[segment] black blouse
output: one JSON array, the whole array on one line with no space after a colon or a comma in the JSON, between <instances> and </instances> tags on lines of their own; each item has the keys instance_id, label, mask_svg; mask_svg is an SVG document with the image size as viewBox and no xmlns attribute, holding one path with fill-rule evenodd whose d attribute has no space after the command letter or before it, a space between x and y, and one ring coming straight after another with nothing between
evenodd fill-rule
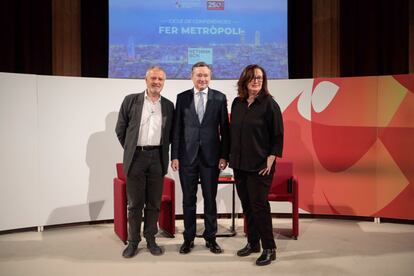
<instances>
[{"instance_id":1,"label":"black blouse","mask_svg":"<svg viewBox=\"0 0 414 276\"><path fill-rule=\"evenodd\" d=\"M283 120L279 105L276 102L270 95L264 95L261 93L256 98L254 102L249 106L246 100L239 97L235 98L232 104L230 122L231 145L230 158L230 168L253 172L258 171L266 167L267 159L268 155L275 155L282 158L283 142Z\"/></svg>"}]
</instances>

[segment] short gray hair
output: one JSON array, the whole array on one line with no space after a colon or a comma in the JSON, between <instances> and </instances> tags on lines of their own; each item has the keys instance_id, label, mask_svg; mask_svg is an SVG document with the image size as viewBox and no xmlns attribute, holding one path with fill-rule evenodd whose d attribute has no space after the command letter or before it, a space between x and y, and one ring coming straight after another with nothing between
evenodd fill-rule
<instances>
[{"instance_id":1,"label":"short gray hair","mask_svg":"<svg viewBox=\"0 0 414 276\"><path fill-rule=\"evenodd\" d=\"M152 66L151 66L147 69L145 77L148 77L150 71L154 70L158 70L163 72L165 76L166 79L166 74L165 70L160 66L154 65Z\"/></svg>"}]
</instances>

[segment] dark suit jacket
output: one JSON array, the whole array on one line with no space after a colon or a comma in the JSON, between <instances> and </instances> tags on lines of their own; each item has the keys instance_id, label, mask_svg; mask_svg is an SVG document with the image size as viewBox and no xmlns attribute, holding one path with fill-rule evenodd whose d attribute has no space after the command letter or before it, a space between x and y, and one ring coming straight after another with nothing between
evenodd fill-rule
<instances>
[{"instance_id":1,"label":"dark suit jacket","mask_svg":"<svg viewBox=\"0 0 414 276\"><path fill-rule=\"evenodd\" d=\"M194 90L192 89L180 93L177 97L176 108L174 117L171 154L171 160L178 159L181 165L187 166L192 164L196 158L200 148L203 160L206 161L208 166L214 166L218 165L218 160L221 158L228 160L229 152L229 122L226 96L221 92L209 88L208 92L208 96L205 113L201 125L196 113L194 101Z\"/></svg>"},{"instance_id":2,"label":"dark suit jacket","mask_svg":"<svg viewBox=\"0 0 414 276\"><path fill-rule=\"evenodd\" d=\"M118 119L115 130L119 141L124 149L123 162L123 166L125 175L128 175L129 169L136 149L141 119L143 104L144 103L145 91L137 94L132 94L125 97L120 109ZM174 111L174 106L172 102L161 96L162 127L161 137L162 153L162 167L164 176L168 170L168 163L169 149L171 134L171 129Z\"/></svg>"}]
</instances>

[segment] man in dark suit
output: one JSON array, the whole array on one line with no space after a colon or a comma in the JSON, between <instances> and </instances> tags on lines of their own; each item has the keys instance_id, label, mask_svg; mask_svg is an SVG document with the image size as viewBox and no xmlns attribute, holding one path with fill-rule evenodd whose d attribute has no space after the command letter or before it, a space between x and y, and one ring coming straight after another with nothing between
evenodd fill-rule
<instances>
[{"instance_id":1,"label":"man in dark suit","mask_svg":"<svg viewBox=\"0 0 414 276\"><path fill-rule=\"evenodd\" d=\"M124 174L127 176L126 189L128 205L128 245L122 255L127 258L133 257L137 252L138 243L142 240L140 235L143 209L144 209L144 236L147 243L147 247L153 255L161 255L163 251L155 241L155 236L158 231L157 222L159 215L163 186L163 178L168 170L168 162L170 139L170 132L172 124L174 109L173 103L160 95L166 76L165 72L161 67L153 66L148 69L145 78L147 89L141 93L126 96L121 106L116 127L116 134L124 150L123 161Z\"/></svg>"},{"instance_id":2,"label":"man in dark suit","mask_svg":"<svg viewBox=\"0 0 414 276\"><path fill-rule=\"evenodd\" d=\"M196 233L196 196L198 184L200 179L204 202L204 217L205 229L203 236L206 241L206 246L214 253L221 253L222 250L216 241L217 225L217 216L216 199L219 171L226 168L229 151L229 125L226 95L208 87L212 72L208 64L201 62L192 65L192 80L195 88L182 92L177 96L176 109L174 117L171 154L171 166L174 172L178 170L183 194L184 232L184 242L180 249L180 253L185 254L190 252L194 245L194 240Z\"/></svg>"}]
</instances>

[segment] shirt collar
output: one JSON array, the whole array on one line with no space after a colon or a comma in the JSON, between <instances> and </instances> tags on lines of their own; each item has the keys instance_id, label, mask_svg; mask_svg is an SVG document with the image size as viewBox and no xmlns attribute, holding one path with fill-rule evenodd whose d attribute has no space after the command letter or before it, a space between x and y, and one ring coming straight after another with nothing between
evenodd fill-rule
<instances>
[{"instance_id":1,"label":"shirt collar","mask_svg":"<svg viewBox=\"0 0 414 276\"><path fill-rule=\"evenodd\" d=\"M146 90L145 93L145 99L152 102L152 101L148 95L148 90ZM156 101L156 103L161 101L161 95Z\"/></svg>"},{"instance_id":2,"label":"shirt collar","mask_svg":"<svg viewBox=\"0 0 414 276\"><path fill-rule=\"evenodd\" d=\"M260 92L256 97L254 102L260 103L265 99L266 95L264 93ZM242 102L243 101L247 103L247 99L246 98L242 98Z\"/></svg>"},{"instance_id":3,"label":"shirt collar","mask_svg":"<svg viewBox=\"0 0 414 276\"><path fill-rule=\"evenodd\" d=\"M266 96L264 93L260 92L257 96L256 99L258 102L262 102Z\"/></svg>"},{"instance_id":4,"label":"shirt collar","mask_svg":"<svg viewBox=\"0 0 414 276\"><path fill-rule=\"evenodd\" d=\"M208 92L208 87L203 90L199 91L194 87L193 90L194 90L194 94L197 94L198 92L202 92L206 94L207 96Z\"/></svg>"}]
</instances>

